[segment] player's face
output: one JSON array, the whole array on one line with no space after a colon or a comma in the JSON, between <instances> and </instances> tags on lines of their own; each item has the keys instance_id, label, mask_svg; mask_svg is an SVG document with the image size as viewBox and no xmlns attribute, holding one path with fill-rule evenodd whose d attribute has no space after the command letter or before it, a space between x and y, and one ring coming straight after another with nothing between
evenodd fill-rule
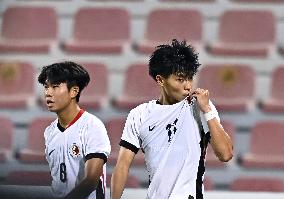
<instances>
[{"instance_id":1,"label":"player's face","mask_svg":"<svg viewBox=\"0 0 284 199\"><path fill-rule=\"evenodd\" d=\"M162 89L163 95L168 103L171 104L173 104L179 102L189 95L192 88L193 79L191 78L187 78L183 76L180 76L172 74L167 78L163 78L162 76Z\"/></svg>"},{"instance_id":2,"label":"player's face","mask_svg":"<svg viewBox=\"0 0 284 199\"><path fill-rule=\"evenodd\" d=\"M59 112L65 109L70 104L72 99L71 92L68 90L67 85L66 83L55 84L51 84L48 82L46 82L45 86L44 84L45 94L45 101L49 111L54 112Z\"/></svg>"}]
</instances>

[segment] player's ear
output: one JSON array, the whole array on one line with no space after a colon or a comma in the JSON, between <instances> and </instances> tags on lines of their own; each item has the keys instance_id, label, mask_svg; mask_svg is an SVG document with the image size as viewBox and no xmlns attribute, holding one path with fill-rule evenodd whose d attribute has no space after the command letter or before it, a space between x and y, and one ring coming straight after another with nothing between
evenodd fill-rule
<instances>
[{"instance_id":1,"label":"player's ear","mask_svg":"<svg viewBox=\"0 0 284 199\"><path fill-rule=\"evenodd\" d=\"M71 98L74 98L78 95L79 91L79 87L77 86L73 86L70 90Z\"/></svg>"},{"instance_id":2,"label":"player's ear","mask_svg":"<svg viewBox=\"0 0 284 199\"><path fill-rule=\"evenodd\" d=\"M164 79L161 75L157 75L156 78L157 83L161 86L163 87L164 83Z\"/></svg>"}]
</instances>

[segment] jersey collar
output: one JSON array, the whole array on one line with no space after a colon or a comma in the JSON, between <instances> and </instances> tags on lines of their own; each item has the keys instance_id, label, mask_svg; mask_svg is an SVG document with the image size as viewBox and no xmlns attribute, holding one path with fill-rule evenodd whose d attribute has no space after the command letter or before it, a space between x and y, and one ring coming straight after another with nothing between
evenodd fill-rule
<instances>
[{"instance_id":1,"label":"jersey collar","mask_svg":"<svg viewBox=\"0 0 284 199\"><path fill-rule=\"evenodd\" d=\"M62 127L58 121L57 126L61 132L63 132L77 121L82 115L85 111L86 110L81 109L80 110L76 116L75 117L66 128Z\"/></svg>"}]
</instances>

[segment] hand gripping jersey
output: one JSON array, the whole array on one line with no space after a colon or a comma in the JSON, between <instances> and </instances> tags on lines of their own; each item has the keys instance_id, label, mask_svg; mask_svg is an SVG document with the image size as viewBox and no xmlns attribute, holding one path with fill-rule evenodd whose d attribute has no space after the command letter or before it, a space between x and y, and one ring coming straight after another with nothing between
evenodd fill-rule
<instances>
[{"instance_id":1,"label":"hand gripping jersey","mask_svg":"<svg viewBox=\"0 0 284 199\"><path fill-rule=\"evenodd\" d=\"M180 102L172 105L159 105L155 100L142 104L135 108L129 113L123 132L120 145L129 149L136 153L140 148L144 151L146 164L150 179L150 183L147 195L147 199L186 199L190 198L199 199L203 199L203 176L205 171L204 162L205 152L210 136L207 124L202 112L198 109L197 102L188 103L187 98ZM217 112L213 104L210 102L211 109Z\"/></svg>"},{"instance_id":2,"label":"hand gripping jersey","mask_svg":"<svg viewBox=\"0 0 284 199\"><path fill-rule=\"evenodd\" d=\"M65 197L84 177L85 162L89 159L94 158L102 158L106 163L110 150L110 144L104 124L95 116L87 112L81 110L74 120L70 124L66 129L62 128L58 122L58 118L47 127L44 133L46 149L45 150L47 160L51 171L52 181L52 191L56 197ZM97 189L89 195L88 199L105 199L106 184L105 179L106 171L106 167L104 164L103 173L100 179Z\"/></svg>"}]
</instances>

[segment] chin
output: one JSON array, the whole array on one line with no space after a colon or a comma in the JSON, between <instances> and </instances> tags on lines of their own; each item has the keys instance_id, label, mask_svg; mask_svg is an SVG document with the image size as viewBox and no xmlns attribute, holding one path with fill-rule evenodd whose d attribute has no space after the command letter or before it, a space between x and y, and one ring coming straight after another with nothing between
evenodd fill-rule
<instances>
[{"instance_id":1,"label":"chin","mask_svg":"<svg viewBox=\"0 0 284 199\"><path fill-rule=\"evenodd\" d=\"M47 107L48 111L52 112L56 112L57 110L53 107Z\"/></svg>"}]
</instances>

